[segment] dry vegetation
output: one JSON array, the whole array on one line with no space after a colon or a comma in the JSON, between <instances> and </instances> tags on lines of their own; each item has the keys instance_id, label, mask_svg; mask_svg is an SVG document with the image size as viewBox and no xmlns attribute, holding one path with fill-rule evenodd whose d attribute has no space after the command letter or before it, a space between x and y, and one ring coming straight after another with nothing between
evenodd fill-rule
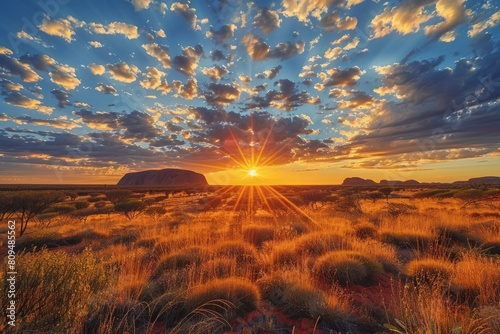
<instances>
[{"instance_id":1,"label":"dry vegetation","mask_svg":"<svg viewBox=\"0 0 500 334\"><path fill-rule=\"evenodd\" d=\"M500 215L497 189L371 189L284 187L273 191L262 188L251 190L237 187L175 190L145 189L107 189L7 190L0 192L0 215L4 222L8 217L19 222L17 245L18 294L17 325L14 331L0 319L0 330L18 333L311 333L500 333ZM1 243L6 244L6 227L2 224ZM0 302L5 310L6 291L0 293Z\"/></svg>"}]
</instances>

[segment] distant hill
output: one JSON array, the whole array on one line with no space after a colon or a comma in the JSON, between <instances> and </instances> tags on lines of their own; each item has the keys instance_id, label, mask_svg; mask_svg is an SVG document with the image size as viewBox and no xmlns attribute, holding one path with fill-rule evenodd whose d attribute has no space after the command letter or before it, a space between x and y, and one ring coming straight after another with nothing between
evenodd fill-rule
<instances>
[{"instance_id":1,"label":"distant hill","mask_svg":"<svg viewBox=\"0 0 500 334\"><path fill-rule=\"evenodd\" d=\"M208 184L204 175L189 170L177 169L164 169L160 170L150 170L125 174L116 185L123 186L204 186Z\"/></svg>"},{"instance_id":2,"label":"distant hill","mask_svg":"<svg viewBox=\"0 0 500 334\"><path fill-rule=\"evenodd\" d=\"M345 179L342 184L344 186L374 186L378 185L377 183L370 179L365 179L357 177L351 177Z\"/></svg>"},{"instance_id":3,"label":"distant hill","mask_svg":"<svg viewBox=\"0 0 500 334\"><path fill-rule=\"evenodd\" d=\"M470 178L469 180L465 181L456 181L452 183L454 184L500 184L500 177L492 176L485 176L487 177L482 177Z\"/></svg>"},{"instance_id":4,"label":"distant hill","mask_svg":"<svg viewBox=\"0 0 500 334\"><path fill-rule=\"evenodd\" d=\"M362 186L366 187L373 186L415 186L423 184L431 185L438 184L446 184L444 183L421 183L418 181L412 179L403 181L399 180L382 180L378 183L377 183L370 179L365 179L358 177L349 177L344 180L342 184L344 186ZM489 184L500 184L500 177L492 176L487 176L485 177L480 177L472 178L466 181L456 181L451 184L458 185L466 185Z\"/></svg>"}]
</instances>

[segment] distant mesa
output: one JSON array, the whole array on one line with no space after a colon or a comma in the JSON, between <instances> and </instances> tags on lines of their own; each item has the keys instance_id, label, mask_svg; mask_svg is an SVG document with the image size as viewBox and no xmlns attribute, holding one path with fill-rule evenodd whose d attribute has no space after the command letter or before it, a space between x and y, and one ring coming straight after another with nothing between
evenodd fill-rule
<instances>
[{"instance_id":1,"label":"distant mesa","mask_svg":"<svg viewBox=\"0 0 500 334\"><path fill-rule=\"evenodd\" d=\"M374 186L378 185L377 183L370 179L365 179L357 177L351 177L345 179L342 184L344 186Z\"/></svg>"},{"instance_id":2,"label":"distant mesa","mask_svg":"<svg viewBox=\"0 0 500 334\"><path fill-rule=\"evenodd\" d=\"M189 170L177 169L163 169L159 170L150 170L125 174L116 185L123 186L170 186L174 187L179 186L204 186L208 184L204 175Z\"/></svg>"},{"instance_id":3,"label":"distant mesa","mask_svg":"<svg viewBox=\"0 0 500 334\"><path fill-rule=\"evenodd\" d=\"M500 177L492 176L487 176L485 177L481 177L471 178L467 181L456 181L452 184L500 184Z\"/></svg>"},{"instance_id":4,"label":"distant mesa","mask_svg":"<svg viewBox=\"0 0 500 334\"><path fill-rule=\"evenodd\" d=\"M365 179L357 177L351 177L345 179L342 184L344 186L361 186L365 187L372 186L385 186L389 187L396 186L407 186L420 185L420 182L413 180L407 180L403 181L397 180L382 180L378 183L370 179Z\"/></svg>"},{"instance_id":5,"label":"distant mesa","mask_svg":"<svg viewBox=\"0 0 500 334\"><path fill-rule=\"evenodd\" d=\"M344 186L361 186L365 187L374 186L385 186L389 187L396 186L416 186L424 184L412 179L403 181L397 180L382 180L378 183L377 183L370 179L365 179L357 177L349 177L344 180L342 184ZM488 176L486 177L480 177L472 178L466 181L456 181L451 184L458 185L467 185L490 184L500 184L500 177L492 176ZM431 183L426 184L443 184L442 183Z\"/></svg>"}]
</instances>

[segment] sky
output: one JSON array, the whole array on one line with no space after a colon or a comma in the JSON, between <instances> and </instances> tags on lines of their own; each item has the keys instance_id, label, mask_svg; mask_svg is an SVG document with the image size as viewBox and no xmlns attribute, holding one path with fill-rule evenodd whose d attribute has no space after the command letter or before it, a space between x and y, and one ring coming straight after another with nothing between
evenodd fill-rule
<instances>
[{"instance_id":1,"label":"sky","mask_svg":"<svg viewBox=\"0 0 500 334\"><path fill-rule=\"evenodd\" d=\"M446 182L500 173L500 12L496 1L428 0L382 1L371 0L195 1L120 0L101 1L47 0L4 3L0 23L0 183L113 184L126 172L166 168L184 168L205 174L210 184L340 184L345 177Z\"/></svg>"}]
</instances>

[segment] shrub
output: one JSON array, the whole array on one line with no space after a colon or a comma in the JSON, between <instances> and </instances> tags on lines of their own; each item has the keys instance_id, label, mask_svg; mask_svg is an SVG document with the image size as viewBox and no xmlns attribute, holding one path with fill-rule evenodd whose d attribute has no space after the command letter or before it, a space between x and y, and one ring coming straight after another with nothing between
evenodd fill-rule
<instances>
[{"instance_id":1,"label":"shrub","mask_svg":"<svg viewBox=\"0 0 500 334\"><path fill-rule=\"evenodd\" d=\"M319 278L331 284L336 283L346 286L357 284L367 283L367 280L379 275L382 271L382 266L377 260L369 257L359 252L353 251L334 251L325 254L318 259L314 267L315 272L318 274Z\"/></svg>"},{"instance_id":2,"label":"shrub","mask_svg":"<svg viewBox=\"0 0 500 334\"><path fill-rule=\"evenodd\" d=\"M114 204L117 204L121 202L126 202L129 200L132 193L130 190L118 189L114 189L116 190L110 190L105 193L106 198Z\"/></svg>"},{"instance_id":3,"label":"shrub","mask_svg":"<svg viewBox=\"0 0 500 334\"><path fill-rule=\"evenodd\" d=\"M417 208L415 206L406 204L404 203L389 203L386 208L387 213L393 217L397 217L401 215L408 214L412 213L412 212L416 211Z\"/></svg>"},{"instance_id":4,"label":"shrub","mask_svg":"<svg viewBox=\"0 0 500 334\"><path fill-rule=\"evenodd\" d=\"M151 206L153 207L149 207L145 210L145 214L149 217L155 221L159 220L159 219L167 213L167 211L164 207L160 206Z\"/></svg>"},{"instance_id":5,"label":"shrub","mask_svg":"<svg viewBox=\"0 0 500 334\"><path fill-rule=\"evenodd\" d=\"M77 201L72 203L75 207L78 210L85 209L89 207L90 203L87 201ZM95 204L94 205L95 207Z\"/></svg>"},{"instance_id":6,"label":"shrub","mask_svg":"<svg viewBox=\"0 0 500 334\"><path fill-rule=\"evenodd\" d=\"M449 279L452 273L452 264L449 262L444 260L428 258L424 258L426 259L421 259L410 261L407 266L407 274L414 277L422 279L426 282L433 282L436 280L445 280Z\"/></svg>"},{"instance_id":7,"label":"shrub","mask_svg":"<svg viewBox=\"0 0 500 334\"><path fill-rule=\"evenodd\" d=\"M278 272L271 275L265 276L256 282L261 292L263 299L268 300L274 305L279 306L282 311L288 316L292 318L302 318L317 319L318 317L329 325L334 326L339 330L335 325L346 321L345 304L342 298L340 291L335 291L337 294L331 298L327 298L325 294L315 288L307 281L298 281L300 274L292 272Z\"/></svg>"},{"instance_id":8,"label":"shrub","mask_svg":"<svg viewBox=\"0 0 500 334\"><path fill-rule=\"evenodd\" d=\"M296 250L297 254L305 254L320 255L326 252L342 248L348 247L348 243L346 239L341 235L336 233L326 232L315 232L303 235L297 239L296 244Z\"/></svg>"},{"instance_id":9,"label":"shrub","mask_svg":"<svg viewBox=\"0 0 500 334\"><path fill-rule=\"evenodd\" d=\"M118 212L123 214L127 219L131 220L135 218L140 214L142 213L145 207L145 203L138 201L130 201L126 202L121 202L114 205L114 209Z\"/></svg>"},{"instance_id":10,"label":"shrub","mask_svg":"<svg viewBox=\"0 0 500 334\"><path fill-rule=\"evenodd\" d=\"M95 306L91 309L88 315L88 319L85 321L83 333L87 334L100 333L128 333L141 332L147 323L148 317L147 311L144 305L130 300L120 301L115 299L111 299L100 305Z\"/></svg>"},{"instance_id":11,"label":"shrub","mask_svg":"<svg viewBox=\"0 0 500 334\"><path fill-rule=\"evenodd\" d=\"M231 258L235 258L239 262L254 262L257 258L257 253L254 245L245 242L237 241L227 241L214 245L214 254L218 256L226 256Z\"/></svg>"},{"instance_id":12,"label":"shrub","mask_svg":"<svg viewBox=\"0 0 500 334\"><path fill-rule=\"evenodd\" d=\"M421 231L415 231L410 230L406 231L385 231L381 233L381 237L383 241L403 248L408 248L421 249L425 248L433 242L434 238L432 234Z\"/></svg>"},{"instance_id":13,"label":"shrub","mask_svg":"<svg viewBox=\"0 0 500 334\"><path fill-rule=\"evenodd\" d=\"M171 254L166 255L160 258L157 267L156 272L156 276L166 270L182 268L195 263L200 264L205 255L205 249L200 247L192 247L177 251Z\"/></svg>"},{"instance_id":14,"label":"shrub","mask_svg":"<svg viewBox=\"0 0 500 334\"><path fill-rule=\"evenodd\" d=\"M222 258L218 258L220 259L215 259L204 263L200 269L202 277L204 281L210 280L218 278L224 278L229 277L239 269L243 270L246 268L239 267L234 259Z\"/></svg>"},{"instance_id":15,"label":"shrub","mask_svg":"<svg viewBox=\"0 0 500 334\"><path fill-rule=\"evenodd\" d=\"M275 245L272 249L271 260L273 265L291 265L296 263L298 259L295 249L294 241L285 241Z\"/></svg>"},{"instance_id":16,"label":"shrub","mask_svg":"<svg viewBox=\"0 0 500 334\"><path fill-rule=\"evenodd\" d=\"M214 280L203 285L195 287L188 291L185 298L185 308L188 313L210 302L221 300L228 301L233 306L230 312L227 312L225 315L228 320L232 319L236 315L240 316L247 312L254 310L257 306L260 300L260 292L256 285L246 280L234 277Z\"/></svg>"},{"instance_id":17,"label":"shrub","mask_svg":"<svg viewBox=\"0 0 500 334\"><path fill-rule=\"evenodd\" d=\"M355 229L354 235L359 238L362 239L372 238L376 236L378 232L378 227L371 223L370 223L364 222L366 223L361 223L354 226L354 231Z\"/></svg>"},{"instance_id":18,"label":"shrub","mask_svg":"<svg viewBox=\"0 0 500 334\"><path fill-rule=\"evenodd\" d=\"M258 246L262 245L266 241L272 240L274 236L274 228L269 226L249 225L251 226L244 227L242 231L244 240Z\"/></svg>"},{"instance_id":19,"label":"shrub","mask_svg":"<svg viewBox=\"0 0 500 334\"><path fill-rule=\"evenodd\" d=\"M57 333L78 331L77 325L81 322L93 300L107 285L111 277L98 262L90 250L85 250L82 254L70 255L62 251L50 252L46 250L38 252L22 253L17 255L17 264L16 299L17 313L16 330L20 333L58 332ZM3 278L2 295L7 295L7 281ZM1 302L6 302L7 298L3 298ZM2 309L6 309L6 305L2 305Z\"/></svg>"}]
</instances>

